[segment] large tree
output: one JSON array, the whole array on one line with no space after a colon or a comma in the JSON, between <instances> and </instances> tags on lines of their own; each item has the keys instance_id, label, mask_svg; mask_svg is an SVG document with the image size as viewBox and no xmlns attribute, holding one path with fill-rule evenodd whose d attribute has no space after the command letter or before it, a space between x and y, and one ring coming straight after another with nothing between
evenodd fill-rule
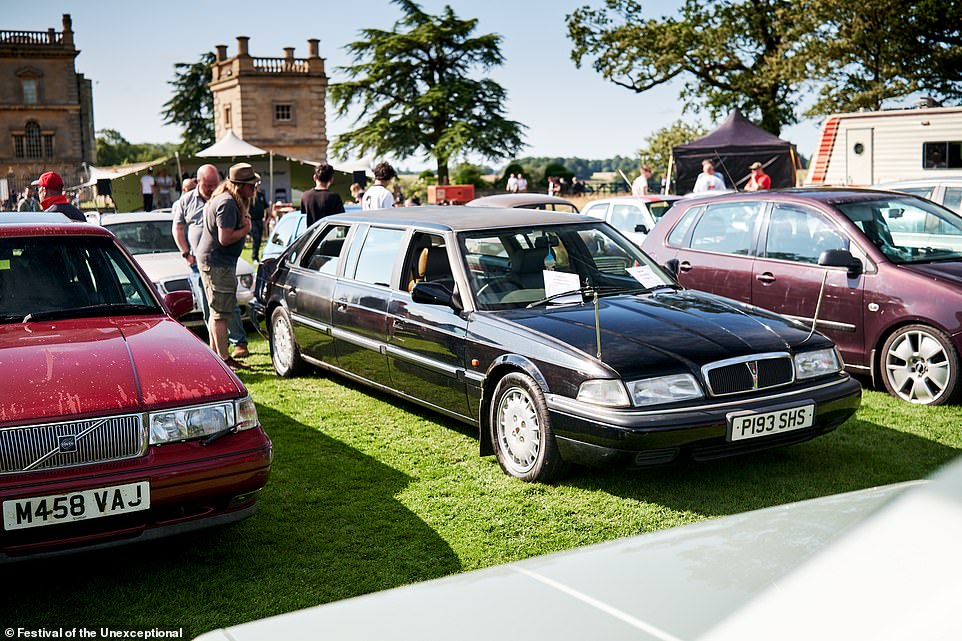
<instances>
[{"instance_id":1,"label":"large tree","mask_svg":"<svg viewBox=\"0 0 962 641\"><path fill-rule=\"evenodd\" d=\"M173 155L177 145L172 143L130 143L119 131L112 129L97 130L96 143L97 165L102 166L118 165L137 162L150 161Z\"/></svg>"},{"instance_id":2,"label":"large tree","mask_svg":"<svg viewBox=\"0 0 962 641\"><path fill-rule=\"evenodd\" d=\"M645 146L638 150L641 163L650 165L655 176L666 176L673 147L691 142L703 136L707 133L702 127L688 123L682 120L678 120L670 125L652 132L645 140Z\"/></svg>"},{"instance_id":3,"label":"large tree","mask_svg":"<svg viewBox=\"0 0 962 641\"><path fill-rule=\"evenodd\" d=\"M175 78L168 83L174 87L174 95L164 105L163 115L165 124L176 124L183 128L182 142L180 148L181 152L191 154L213 144L215 135L213 120L213 95L208 85L212 78L211 66L216 58L212 52L205 52L195 63L175 63Z\"/></svg>"},{"instance_id":4,"label":"large tree","mask_svg":"<svg viewBox=\"0 0 962 641\"><path fill-rule=\"evenodd\" d=\"M571 57L579 67L586 58L592 59L593 68L613 83L639 93L678 78L683 81L682 99L688 108L706 108L715 119L736 108L753 118L765 129L777 135L782 127L797 122L795 107L804 68L797 56L799 36L809 29L809 18L799 0L761 0L704 2L700 0L686 0L678 18L644 19L640 2L634 0L606 0L604 8L581 7L567 17L568 34L574 45Z\"/></svg>"},{"instance_id":5,"label":"large tree","mask_svg":"<svg viewBox=\"0 0 962 641\"><path fill-rule=\"evenodd\" d=\"M808 64L810 76L819 83L819 99L808 113L819 114L881 108L886 100L904 97L921 92L942 100L962 98L962 0L906 0L902 2L887 0L860 0L856 2L841 2L837 0L808 0L810 11L818 26L805 38L804 57Z\"/></svg>"},{"instance_id":6,"label":"large tree","mask_svg":"<svg viewBox=\"0 0 962 641\"><path fill-rule=\"evenodd\" d=\"M359 40L346 46L355 64L338 69L350 79L330 86L330 94L339 116L346 116L355 103L360 109L354 129L338 136L331 148L336 155L352 150L365 154L405 156L419 154L436 158L439 185L448 182L448 162L471 151L491 159L511 156L523 147L523 125L504 117L505 89L489 78L474 79L468 75L474 70L485 71L504 62L500 50L501 37L495 34L472 35L477 25L477 19L460 20L448 5L438 16L427 14L412 0L393 0L402 10L403 16L391 30L362 29Z\"/></svg>"}]
</instances>

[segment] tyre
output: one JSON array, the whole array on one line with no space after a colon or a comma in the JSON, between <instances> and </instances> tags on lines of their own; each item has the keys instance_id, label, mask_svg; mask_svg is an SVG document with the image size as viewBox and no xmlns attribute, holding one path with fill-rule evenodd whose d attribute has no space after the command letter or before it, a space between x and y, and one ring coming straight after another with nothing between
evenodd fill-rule
<instances>
[{"instance_id":1,"label":"tyre","mask_svg":"<svg viewBox=\"0 0 962 641\"><path fill-rule=\"evenodd\" d=\"M520 372L512 372L503 377L495 388L491 405L489 424L496 457L502 469L509 475L525 481L542 483L557 479L567 470L567 466L561 457L550 424L550 420L542 391L530 377Z\"/></svg>"},{"instance_id":2,"label":"tyre","mask_svg":"<svg viewBox=\"0 0 962 641\"><path fill-rule=\"evenodd\" d=\"M270 350L272 363L277 374L283 377L292 377L304 371L305 365L301 358L295 339L292 324L287 310L282 307L277 307L271 315Z\"/></svg>"},{"instance_id":3,"label":"tyre","mask_svg":"<svg viewBox=\"0 0 962 641\"><path fill-rule=\"evenodd\" d=\"M886 389L893 395L912 403L928 405L941 405L950 400L955 394L959 373L959 357L948 336L939 330L925 325L909 325L898 330L885 341L880 356L880 368Z\"/></svg>"}]
</instances>

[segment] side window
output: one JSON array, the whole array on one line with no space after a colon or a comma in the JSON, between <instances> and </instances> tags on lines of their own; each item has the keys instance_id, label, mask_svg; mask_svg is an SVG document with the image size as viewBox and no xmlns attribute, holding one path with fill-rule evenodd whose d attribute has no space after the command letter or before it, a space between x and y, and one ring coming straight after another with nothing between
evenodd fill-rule
<instances>
[{"instance_id":1,"label":"side window","mask_svg":"<svg viewBox=\"0 0 962 641\"><path fill-rule=\"evenodd\" d=\"M310 270L332 275L336 274L349 227L345 225L334 225L322 231L310 251L305 253L305 257L302 262L302 266Z\"/></svg>"},{"instance_id":2,"label":"side window","mask_svg":"<svg viewBox=\"0 0 962 641\"><path fill-rule=\"evenodd\" d=\"M623 232L635 232L638 225L644 225L649 232L649 226L641 209L633 205L616 204L613 205L609 223L617 229Z\"/></svg>"},{"instance_id":3,"label":"side window","mask_svg":"<svg viewBox=\"0 0 962 641\"><path fill-rule=\"evenodd\" d=\"M962 188L950 188L946 187L942 205L962 215Z\"/></svg>"},{"instance_id":4,"label":"side window","mask_svg":"<svg viewBox=\"0 0 962 641\"><path fill-rule=\"evenodd\" d=\"M608 204L604 203L587 206L581 213L584 215L590 216L604 221Z\"/></svg>"},{"instance_id":5,"label":"side window","mask_svg":"<svg viewBox=\"0 0 962 641\"><path fill-rule=\"evenodd\" d=\"M431 234L415 233L412 238L401 275L401 280L399 288L410 292L418 282L433 282L443 284L453 291L454 281L450 263L443 237Z\"/></svg>"},{"instance_id":6,"label":"side window","mask_svg":"<svg viewBox=\"0 0 962 641\"><path fill-rule=\"evenodd\" d=\"M934 190L934 186L930 187L910 188L898 189L897 191L928 199L931 199Z\"/></svg>"},{"instance_id":7,"label":"side window","mask_svg":"<svg viewBox=\"0 0 962 641\"><path fill-rule=\"evenodd\" d=\"M354 276L355 280L386 287L390 287L392 273L398 251L405 234L404 230L372 227L364 240L360 251Z\"/></svg>"},{"instance_id":8,"label":"side window","mask_svg":"<svg viewBox=\"0 0 962 641\"><path fill-rule=\"evenodd\" d=\"M812 212L796 207L776 204L773 209L767 235L765 255L770 258L813 264L817 264L821 252L830 249L848 249L848 241L820 216Z\"/></svg>"},{"instance_id":9,"label":"side window","mask_svg":"<svg viewBox=\"0 0 962 641\"><path fill-rule=\"evenodd\" d=\"M727 202L708 206L707 211L694 227L691 244L693 249L732 254L747 255L751 253L756 222L764 205L760 203L747 203Z\"/></svg>"},{"instance_id":10,"label":"side window","mask_svg":"<svg viewBox=\"0 0 962 641\"><path fill-rule=\"evenodd\" d=\"M672 246L679 247L685 246L685 238L694 221L703 210L703 207L695 207L684 213L682 217L667 237L667 243Z\"/></svg>"}]
</instances>

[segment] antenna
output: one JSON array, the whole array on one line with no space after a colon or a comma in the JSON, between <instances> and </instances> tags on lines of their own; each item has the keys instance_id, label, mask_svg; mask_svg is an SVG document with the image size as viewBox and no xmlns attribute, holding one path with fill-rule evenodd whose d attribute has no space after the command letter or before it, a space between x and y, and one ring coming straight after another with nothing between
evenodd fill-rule
<instances>
[{"instance_id":1,"label":"antenna","mask_svg":"<svg viewBox=\"0 0 962 641\"><path fill-rule=\"evenodd\" d=\"M596 339L597 351L596 356L600 361L602 358L601 335L600 325L599 302L598 292L597 289L593 289L593 300L595 319Z\"/></svg>"},{"instance_id":2,"label":"antenna","mask_svg":"<svg viewBox=\"0 0 962 641\"><path fill-rule=\"evenodd\" d=\"M824 270L818 297L814 316L811 329L803 343L808 341L814 333L816 329L818 318L828 273L828 270Z\"/></svg>"}]
</instances>

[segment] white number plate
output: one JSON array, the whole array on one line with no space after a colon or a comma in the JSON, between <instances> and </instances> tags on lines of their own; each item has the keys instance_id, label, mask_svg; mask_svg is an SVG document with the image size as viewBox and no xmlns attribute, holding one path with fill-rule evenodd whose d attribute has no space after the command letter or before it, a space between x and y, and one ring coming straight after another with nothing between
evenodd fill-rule
<instances>
[{"instance_id":1,"label":"white number plate","mask_svg":"<svg viewBox=\"0 0 962 641\"><path fill-rule=\"evenodd\" d=\"M150 494L149 481L133 483L62 494L3 501L3 517L4 529L8 531L103 517L116 514L147 510L150 506Z\"/></svg>"},{"instance_id":2,"label":"white number plate","mask_svg":"<svg viewBox=\"0 0 962 641\"><path fill-rule=\"evenodd\" d=\"M814 423L815 405L811 404L803 406L763 413L749 412L731 413L727 415L729 426L729 441L735 441L759 437L811 427Z\"/></svg>"}]
</instances>

